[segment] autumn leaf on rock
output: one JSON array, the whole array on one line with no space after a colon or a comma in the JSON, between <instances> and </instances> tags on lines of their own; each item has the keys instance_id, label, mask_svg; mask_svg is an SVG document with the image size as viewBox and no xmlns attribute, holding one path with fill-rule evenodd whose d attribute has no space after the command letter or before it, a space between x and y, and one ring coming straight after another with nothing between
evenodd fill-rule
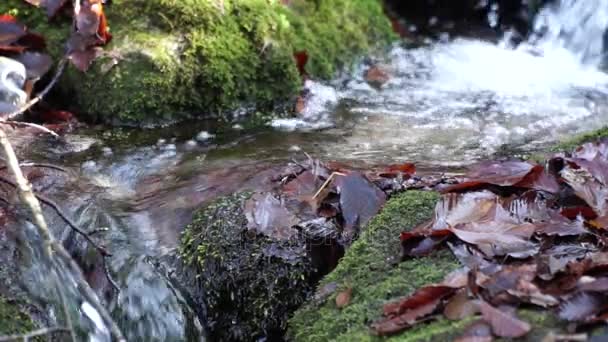
<instances>
[{"instance_id":1,"label":"autumn leaf on rock","mask_svg":"<svg viewBox=\"0 0 608 342\"><path fill-rule=\"evenodd\" d=\"M420 289L410 296L398 302L386 304L384 307L384 314L386 318L371 325L376 334L383 336L394 334L409 328L415 324L421 319L433 313L437 310L444 300L454 294L458 290L452 287L438 285L432 285Z\"/></svg>"},{"instance_id":2,"label":"autumn leaf on rock","mask_svg":"<svg viewBox=\"0 0 608 342\"><path fill-rule=\"evenodd\" d=\"M107 22L103 9L102 0L83 0L81 6L75 9L75 19L76 23L74 31L68 42L68 54L73 64L82 71L87 71L91 64L101 53L99 47L109 43L111 36L108 29Z\"/></svg>"},{"instance_id":3,"label":"autumn leaf on rock","mask_svg":"<svg viewBox=\"0 0 608 342\"><path fill-rule=\"evenodd\" d=\"M340 198L340 205L344 219L344 232L350 237L357 233L357 229L366 225L369 220L378 213L386 201L386 194L361 174L357 172L351 172L345 176L338 176L335 182Z\"/></svg>"},{"instance_id":4,"label":"autumn leaf on rock","mask_svg":"<svg viewBox=\"0 0 608 342\"><path fill-rule=\"evenodd\" d=\"M559 189L559 185L554 177L545 172L542 166L520 161L508 161L504 162L482 162L475 166L466 176L466 181L462 183L447 188L443 192L457 192L478 189L491 185L506 187L517 187L541 190L549 192L557 192Z\"/></svg>"},{"instance_id":5,"label":"autumn leaf on rock","mask_svg":"<svg viewBox=\"0 0 608 342\"><path fill-rule=\"evenodd\" d=\"M338 293L335 300L337 308L341 309L349 305L351 301L352 295L352 288L348 288Z\"/></svg>"},{"instance_id":6,"label":"autumn leaf on rock","mask_svg":"<svg viewBox=\"0 0 608 342\"><path fill-rule=\"evenodd\" d=\"M529 323L522 321L506 312L504 310L500 310L483 301L479 301L479 305L483 318L492 328L494 335L507 338L517 338L525 336L532 329Z\"/></svg>"},{"instance_id":7,"label":"autumn leaf on rock","mask_svg":"<svg viewBox=\"0 0 608 342\"><path fill-rule=\"evenodd\" d=\"M461 290L449 300L444 309L444 315L447 319L452 320L461 320L470 316L477 314L479 310L477 302L468 298L467 291L465 290Z\"/></svg>"}]
</instances>

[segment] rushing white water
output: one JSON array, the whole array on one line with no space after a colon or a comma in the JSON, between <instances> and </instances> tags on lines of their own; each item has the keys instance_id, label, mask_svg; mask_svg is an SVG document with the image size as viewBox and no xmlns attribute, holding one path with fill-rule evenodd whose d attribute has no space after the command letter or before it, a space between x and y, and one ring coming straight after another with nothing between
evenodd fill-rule
<instances>
[{"instance_id":1,"label":"rushing white water","mask_svg":"<svg viewBox=\"0 0 608 342\"><path fill-rule=\"evenodd\" d=\"M365 69L361 68L347 84L338 86L338 98L350 105L351 121L355 122L338 146L325 146L325 153L332 158L350 155L365 159L397 158L425 161L435 164L464 164L507 148L530 150L559 139L566 135L593 129L608 123L607 99L608 89L608 75L599 69L604 56L604 33L608 25L608 0L562 0L541 10L534 24L534 31L528 40L516 47L510 45L510 33L498 44L472 39L454 39L414 49L405 49L397 46L377 63L389 76L390 80L378 89L368 85L364 77ZM317 90L314 109L297 119L299 124L290 128L313 128L326 125L330 121L340 126L336 116L321 115L335 110L335 101L327 102L327 106L319 106L319 101L332 96L333 89L307 84ZM289 122L282 121L280 126L289 127ZM326 120L320 125L319 118Z\"/></svg>"}]
</instances>

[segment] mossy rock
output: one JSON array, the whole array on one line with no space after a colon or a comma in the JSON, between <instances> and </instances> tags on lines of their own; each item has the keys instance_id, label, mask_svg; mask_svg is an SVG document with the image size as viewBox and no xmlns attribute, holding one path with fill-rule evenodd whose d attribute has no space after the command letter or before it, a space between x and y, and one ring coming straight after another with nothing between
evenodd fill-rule
<instances>
[{"instance_id":1,"label":"mossy rock","mask_svg":"<svg viewBox=\"0 0 608 342\"><path fill-rule=\"evenodd\" d=\"M311 279L316 272L306 251L305 242L298 238L288 241L279 242L261 235L251 234L247 228L247 221L243 209L244 202L251 196L247 193L240 193L219 199L197 213L192 224L188 226L184 232L180 252L186 271L181 275L192 279L182 279L181 283L186 285L195 302L200 303L206 307L206 320L212 340L248 341L263 337L273 340L282 336L286 328L288 315L305 302L312 289Z\"/></svg>"},{"instance_id":2,"label":"mossy rock","mask_svg":"<svg viewBox=\"0 0 608 342\"><path fill-rule=\"evenodd\" d=\"M288 6L277 0L115 0L106 10L114 40L105 49L106 55L94 63L93 68L84 74L70 67L60 83L60 90L80 112L86 112L93 118L112 123L157 124L179 120L188 116L211 117L245 106L265 110L274 108L296 96L302 83L293 58L293 52L306 51L309 57L307 72L316 78L331 78L338 69L349 65L359 56L391 40L393 36L388 19L384 15L380 0L291 0ZM49 36L49 46L55 56L61 55L70 24L61 18L49 25L43 11L29 7L21 0L3 0L0 6L0 13L13 13L28 24L31 29Z\"/></svg>"},{"instance_id":3,"label":"mossy rock","mask_svg":"<svg viewBox=\"0 0 608 342\"><path fill-rule=\"evenodd\" d=\"M9 301L3 297L0 296L0 336L6 335L21 334L34 330L36 327L34 323L28 315L21 310L18 304Z\"/></svg>"},{"instance_id":4,"label":"mossy rock","mask_svg":"<svg viewBox=\"0 0 608 342\"><path fill-rule=\"evenodd\" d=\"M461 266L448 250L442 250L426 257L412 259L394 264L400 254L399 234L402 230L411 228L432 217L438 194L431 192L409 191L398 195L389 200L381 213L372 220L360 237L347 252L335 270L324 278L319 285L320 288L333 283L337 285L335 293L322 303L312 301L297 311L289 322L288 336L295 341L380 341L388 339L374 336L369 329L370 324L381 317L383 304L414 292L418 288L428 284L440 282L447 274ZM470 318L462 321L452 321L441 319L425 324L420 324L402 333L388 338L394 341L447 341L457 337L475 318ZM526 309L519 312L520 317L531 323L534 327L533 331L526 337L526 341L539 341L551 330L563 332L562 327L551 313ZM348 305L340 309L336 305L335 296L346 288L352 288L352 299Z\"/></svg>"}]
</instances>

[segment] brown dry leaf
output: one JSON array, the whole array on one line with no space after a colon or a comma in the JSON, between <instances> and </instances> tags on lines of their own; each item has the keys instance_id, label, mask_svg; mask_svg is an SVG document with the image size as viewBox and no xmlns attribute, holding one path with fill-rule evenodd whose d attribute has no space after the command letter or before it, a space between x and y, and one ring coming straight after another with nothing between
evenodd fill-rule
<instances>
[{"instance_id":1,"label":"brown dry leaf","mask_svg":"<svg viewBox=\"0 0 608 342\"><path fill-rule=\"evenodd\" d=\"M466 290L461 290L449 300L444 309L444 315L447 319L452 320L461 320L467 317L477 314L479 311L479 309L476 301L469 299Z\"/></svg>"},{"instance_id":2,"label":"brown dry leaf","mask_svg":"<svg viewBox=\"0 0 608 342\"><path fill-rule=\"evenodd\" d=\"M467 174L465 182L451 186L445 189L444 192L459 192L487 188L491 185L503 187L508 187L532 189L553 193L557 193L560 188L559 184L554 176L549 173L540 165L519 161L512 161L500 162L490 161L488 162L483 162L473 167L471 171Z\"/></svg>"},{"instance_id":3,"label":"brown dry leaf","mask_svg":"<svg viewBox=\"0 0 608 342\"><path fill-rule=\"evenodd\" d=\"M428 233L426 232L402 232L400 236L402 251L402 259L408 257L417 257L424 256L429 254L438 247L452 235L451 230L434 230Z\"/></svg>"},{"instance_id":4,"label":"brown dry leaf","mask_svg":"<svg viewBox=\"0 0 608 342\"><path fill-rule=\"evenodd\" d=\"M386 201L386 197L385 193L372 183L360 173L356 172L352 172L344 176L337 176L335 182L340 198L340 205L344 221L344 232L351 236L356 233L357 229L366 225L369 220L378 213Z\"/></svg>"},{"instance_id":5,"label":"brown dry leaf","mask_svg":"<svg viewBox=\"0 0 608 342\"><path fill-rule=\"evenodd\" d=\"M348 287L348 288L338 293L335 300L336 306L339 310L349 305L351 301L352 297L352 288Z\"/></svg>"},{"instance_id":6,"label":"brown dry leaf","mask_svg":"<svg viewBox=\"0 0 608 342\"><path fill-rule=\"evenodd\" d=\"M531 329L531 327L529 323L522 321L506 312L496 308L483 301L479 301L479 305L483 318L492 328L493 334L499 337L516 338L525 336Z\"/></svg>"},{"instance_id":7,"label":"brown dry leaf","mask_svg":"<svg viewBox=\"0 0 608 342\"><path fill-rule=\"evenodd\" d=\"M372 324L372 328L375 333L382 336L391 335L409 328L418 322L423 318L435 312L439 307L443 301L453 295L457 289L451 287L440 285L432 285L420 289L410 296L396 302L384 305L384 314L386 318Z\"/></svg>"}]
</instances>

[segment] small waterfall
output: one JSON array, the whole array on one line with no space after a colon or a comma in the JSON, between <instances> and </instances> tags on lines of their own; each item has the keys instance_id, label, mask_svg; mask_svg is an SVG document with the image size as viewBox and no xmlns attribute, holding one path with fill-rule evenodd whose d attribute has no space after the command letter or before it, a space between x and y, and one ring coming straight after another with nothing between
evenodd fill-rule
<instances>
[{"instance_id":1,"label":"small waterfall","mask_svg":"<svg viewBox=\"0 0 608 342\"><path fill-rule=\"evenodd\" d=\"M534 45L545 54L562 48L573 54L580 63L596 67L602 64L605 52L606 31L608 27L608 0L559 0L558 2L548 5L539 12L535 20L533 28L534 33L529 40L529 44Z\"/></svg>"}]
</instances>

